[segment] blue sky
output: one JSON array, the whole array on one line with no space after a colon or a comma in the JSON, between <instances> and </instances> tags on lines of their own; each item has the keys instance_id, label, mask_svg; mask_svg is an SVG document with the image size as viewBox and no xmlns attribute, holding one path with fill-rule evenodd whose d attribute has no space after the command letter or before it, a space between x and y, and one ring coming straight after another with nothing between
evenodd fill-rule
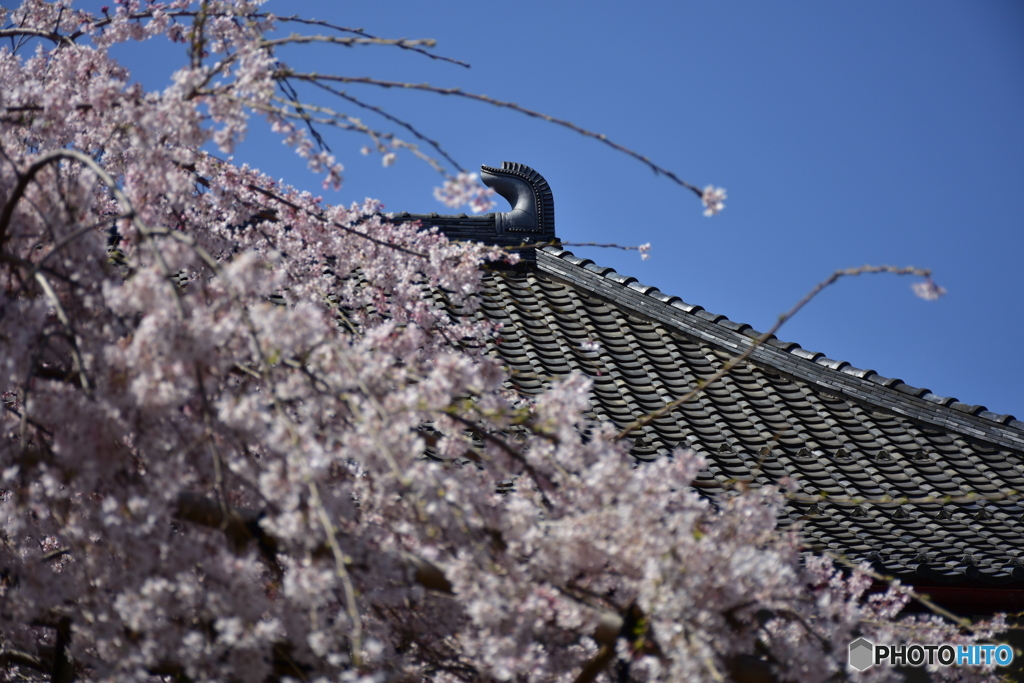
<instances>
[{"instance_id":1,"label":"blue sky","mask_svg":"<svg viewBox=\"0 0 1024 683\"><path fill-rule=\"evenodd\" d=\"M556 126L459 98L350 86L349 92L412 122L468 168L518 160L544 174L554 190L558 236L568 242L652 243L652 257L643 263L636 253L580 247L573 251L705 308L763 330L832 270L870 263L929 267L949 295L933 303L912 296L911 279L882 274L839 282L779 331L780 338L921 387L1024 419L1024 64L1024 4L997 0L830 3L810 2L652 2L629 6L608 2L341 2L269 0L268 11L326 19L386 37L437 38L437 53L471 62L470 70L388 47L288 49L278 55L297 69L461 87L565 118L647 155L693 184L724 186L729 194L723 214L707 219L696 197L615 150ZM431 196L441 177L407 153L386 170L377 156L361 157L362 137L339 132L327 140L348 171L341 191L321 193L333 204L378 197L389 211L449 212ZM235 158L318 193L318 180L259 121ZM184 55L179 46L145 45L149 58L128 60L148 88L162 87ZM381 128L386 123L334 101L335 105Z\"/></svg>"}]
</instances>

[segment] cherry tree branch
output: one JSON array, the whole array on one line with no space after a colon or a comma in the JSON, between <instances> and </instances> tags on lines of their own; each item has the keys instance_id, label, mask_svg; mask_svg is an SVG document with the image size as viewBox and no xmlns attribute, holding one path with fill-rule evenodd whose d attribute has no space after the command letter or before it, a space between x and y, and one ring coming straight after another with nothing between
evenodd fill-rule
<instances>
[{"instance_id":1,"label":"cherry tree branch","mask_svg":"<svg viewBox=\"0 0 1024 683\"><path fill-rule=\"evenodd\" d=\"M74 160L87 167L108 189L122 208L122 215L129 219L143 237L152 244L152 236L155 232L144 224L136 212L132 202L108 172L89 156L75 149L61 148L44 153L38 156L25 172L19 174L18 181L0 212L0 251L3 247L7 230L17 202L23 197L28 185L42 169L52 163L64 160ZM171 274L161 252L154 246L153 253L164 276L169 278ZM179 318L185 318L184 311L177 290L172 287L176 309Z\"/></svg>"},{"instance_id":2,"label":"cherry tree branch","mask_svg":"<svg viewBox=\"0 0 1024 683\"><path fill-rule=\"evenodd\" d=\"M956 624L962 628L974 631L973 624L970 619L956 615L935 603L927 596L917 592L910 587L900 584L898 589L924 605L934 613ZM861 564L856 564L844 556L826 551L823 554L846 567L862 572L874 579L885 583L891 587L898 580L893 577L883 575Z\"/></svg>"},{"instance_id":3,"label":"cherry tree branch","mask_svg":"<svg viewBox=\"0 0 1024 683\"><path fill-rule=\"evenodd\" d=\"M382 117L408 130L416 137L429 145L459 172L464 172L463 168L443 149L437 141L424 135L409 123L393 115L381 108L364 102L342 91L323 83L315 82L313 85L362 108L372 111Z\"/></svg>"},{"instance_id":4,"label":"cherry tree branch","mask_svg":"<svg viewBox=\"0 0 1024 683\"><path fill-rule=\"evenodd\" d=\"M534 481L545 507L550 510L554 507L544 490L554 488L554 484L533 467L522 453L508 444L502 439L482 428L473 421L454 411L450 410L443 413L448 417L467 426L472 432L481 438L495 445L522 465L524 469Z\"/></svg>"},{"instance_id":5,"label":"cherry tree branch","mask_svg":"<svg viewBox=\"0 0 1024 683\"><path fill-rule=\"evenodd\" d=\"M354 589L346 565L350 560L342 551L338 542L334 527L328 512L321 502L318 488L311 477L307 485L310 495L310 503L316 511L320 522L326 535L334 558L336 575L342 582L345 594L345 604L347 613L352 623L351 628L352 643L350 649L353 662L356 666L360 666L362 645L362 622L359 612Z\"/></svg>"},{"instance_id":6,"label":"cherry tree branch","mask_svg":"<svg viewBox=\"0 0 1024 683\"><path fill-rule=\"evenodd\" d=\"M470 69L470 64L463 61L435 54L419 46L432 47L437 43L432 39L383 39L366 32L362 29L345 27L323 20L307 19L297 15L283 16L256 12L248 16L258 20L271 20L282 23L293 23L330 29L337 32L354 34L363 38L364 42L358 44L368 45L373 44L391 46L417 53L432 59L450 63ZM163 11L164 15L174 18L196 18L200 12L187 10ZM154 17L152 11L131 12L126 16L130 21ZM101 29L113 23L114 17L107 17L91 22L90 28ZM72 42L83 35L84 31L78 30L65 37L58 36ZM206 11L206 16L220 17L237 16L223 13Z\"/></svg>"},{"instance_id":7,"label":"cherry tree branch","mask_svg":"<svg viewBox=\"0 0 1024 683\"><path fill-rule=\"evenodd\" d=\"M291 119L300 120L310 125L314 123L334 126L339 129L360 132L370 137L378 148L382 147L381 139L390 140L393 146L407 149L419 158L427 163L436 171L445 176L449 175L435 159L419 150L418 146L404 141L389 133L385 133L374 130L363 124L361 120L335 111L329 108L316 105L297 103L292 100L274 97L273 101L289 104L295 108L294 112L282 108L240 100L252 108L269 112ZM462 172L461 167L450 158L438 145L395 117L382 113L385 118L412 130L413 134L431 144L451 163ZM326 118L312 118L306 111L321 113ZM339 91L334 94L347 99L351 99ZM234 99L229 95L225 99Z\"/></svg>"},{"instance_id":8,"label":"cherry tree branch","mask_svg":"<svg viewBox=\"0 0 1024 683\"><path fill-rule=\"evenodd\" d=\"M1024 492L1011 489L989 494L981 494L974 491L970 491L962 495L920 496L891 496L887 495L879 497L861 496L835 496L826 493L814 494L807 494L791 492L782 493L786 498L796 502L809 503L862 504L911 504L915 505L928 504L966 504L982 502L1015 501L1024 497Z\"/></svg>"},{"instance_id":9,"label":"cherry tree branch","mask_svg":"<svg viewBox=\"0 0 1024 683\"><path fill-rule=\"evenodd\" d=\"M392 45L405 48L422 46L433 47L437 44L434 39L388 39L372 37L348 38L325 35L305 35L293 34L282 38L266 39L258 43L253 47L260 48L272 48L287 45L294 45L318 43L326 43L346 46L375 44L380 45Z\"/></svg>"},{"instance_id":10,"label":"cherry tree branch","mask_svg":"<svg viewBox=\"0 0 1024 683\"><path fill-rule=\"evenodd\" d=\"M283 569L276 559L283 546L280 540L265 531L259 523L262 513L254 510L229 505L226 519L218 501L194 492L182 491L176 498L174 518L221 532L234 548L241 549L250 541L255 541L265 562L277 577L283 576ZM413 568L413 581L427 589L452 595L452 586L441 569L427 560L414 554L406 552L401 554L401 559ZM344 560L344 554L339 547L338 551ZM334 549L329 544L327 548L333 553ZM337 534L334 541L337 545Z\"/></svg>"},{"instance_id":11,"label":"cherry tree branch","mask_svg":"<svg viewBox=\"0 0 1024 683\"><path fill-rule=\"evenodd\" d=\"M14 649L0 649L0 667L6 668L16 666L30 668L45 674L50 674L52 671L52 666L44 660L36 656L29 653Z\"/></svg>"},{"instance_id":12,"label":"cherry tree branch","mask_svg":"<svg viewBox=\"0 0 1024 683\"><path fill-rule=\"evenodd\" d=\"M348 32L369 38L376 38L362 29L344 27L320 20L315 20L305 19L296 15L285 17L275 17L275 20L282 22L290 22L314 26L318 26L342 32ZM394 43L395 47L415 52L434 60L442 61L454 64L468 69L471 65L466 62L432 53L411 44L404 44Z\"/></svg>"},{"instance_id":13,"label":"cherry tree branch","mask_svg":"<svg viewBox=\"0 0 1024 683\"><path fill-rule=\"evenodd\" d=\"M566 128L584 136L592 138L641 162L658 175L662 175L703 198L705 192L698 187L684 181L671 171L653 162L649 158L611 140L606 135L597 133L581 127L567 120L558 118L518 105L518 104L464 91L460 88L443 88L424 83L419 84L399 81L390 81L365 77L349 77L315 73L301 73L286 68L275 73L275 78L292 78L309 82L329 81L370 85L383 88L394 88L421 91L444 95L449 95L486 103L497 107L509 109L533 118L537 118Z\"/></svg>"},{"instance_id":14,"label":"cherry tree branch","mask_svg":"<svg viewBox=\"0 0 1024 683\"><path fill-rule=\"evenodd\" d=\"M23 37L36 38L44 38L49 40L60 46L70 45L74 43L70 38L54 31L47 31L40 29L25 27L0 29L0 39L5 38Z\"/></svg>"},{"instance_id":15,"label":"cherry tree branch","mask_svg":"<svg viewBox=\"0 0 1024 683\"><path fill-rule=\"evenodd\" d=\"M313 218L323 223L359 237L380 246L423 259L429 258L426 254L395 244L380 240L366 233L338 222L327 219L325 212L315 212L287 199L279 194L260 186L247 183L246 188L279 204ZM210 180L197 175L194 166L184 165L181 167L194 174L197 182L206 187L210 187ZM275 212L273 216L268 216L266 220L279 220Z\"/></svg>"},{"instance_id":16,"label":"cherry tree branch","mask_svg":"<svg viewBox=\"0 0 1024 683\"><path fill-rule=\"evenodd\" d=\"M80 339L61 303L59 298L46 277L42 272L35 272L35 278L54 308L61 323L64 327L71 348L77 376L85 393L91 396L92 391L80 350Z\"/></svg>"}]
</instances>

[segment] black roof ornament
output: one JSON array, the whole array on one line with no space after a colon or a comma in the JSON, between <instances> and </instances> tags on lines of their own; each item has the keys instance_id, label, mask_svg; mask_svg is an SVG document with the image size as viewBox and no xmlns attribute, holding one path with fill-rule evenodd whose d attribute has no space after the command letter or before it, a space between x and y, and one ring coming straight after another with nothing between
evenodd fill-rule
<instances>
[{"instance_id":1,"label":"black roof ornament","mask_svg":"<svg viewBox=\"0 0 1024 683\"><path fill-rule=\"evenodd\" d=\"M523 262L533 264L536 260L534 244L555 242L553 193L548 183L537 171L523 164L504 161L500 168L481 165L481 180L509 202L512 211L472 216L464 214L455 215L398 213L390 216L392 221L418 221L426 228L435 227L451 240L472 241L509 248L512 252L518 252Z\"/></svg>"},{"instance_id":2,"label":"black roof ornament","mask_svg":"<svg viewBox=\"0 0 1024 683\"><path fill-rule=\"evenodd\" d=\"M535 170L522 164L511 162L503 162L501 169L481 165L481 179L484 184L493 189L510 203L513 211L495 214L496 227L498 234L511 233L539 233L554 236L554 215L553 196L547 181Z\"/></svg>"}]
</instances>

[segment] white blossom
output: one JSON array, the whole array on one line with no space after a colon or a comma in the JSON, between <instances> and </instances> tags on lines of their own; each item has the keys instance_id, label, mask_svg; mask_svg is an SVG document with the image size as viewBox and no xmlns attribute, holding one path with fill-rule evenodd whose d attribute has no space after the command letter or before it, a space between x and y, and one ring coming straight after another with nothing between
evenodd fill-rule
<instances>
[{"instance_id":1,"label":"white blossom","mask_svg":"<svg viewBox=\"0 0 1024 683\"><path fill-rule=\"evenodd\" d=\"M946 294L946 289L938 285L929 277L925 281L913 283L911 286L916 296L926 300L936 300Z\"/></svg>"},{"instance_id":2,"label":"white blossom","mask_svg":"<svg viewBox=\"0 0 1024 683\"><path fill-rule=\"evenodd\" d=\"M535 398L510 393L507 369L480 349L501 330L474 317L483 262L501 257L500 249L449 241L442 235L385 219L376 200L343 207L202 151L209 142L230 151L259 116L331 186L341 183L342 165L274 104L283 64L265 44L287 21L262 13L256 0L206 2L199 23L196 3L123 1L97 16L62 3L27 0L0 18L34 36L84 34L27 52L1 48L0 195L7 202L31 168L37 169L0 230L0 386L6 407L0 414L0 649L49 657L42 672L25 672L5 656L0 680L55 675L55 623L70 622L75 675L84 680L265 680L274 677L371 682L423 679L448 668L479 680L572 681L630 614L646 631L617 638L613 649L649 680L714 681L735 657L766 651L789 680L825 681L846 675L843 648L855 632L887 641L974 642L1006 627L996 618L968 636L936 617L900 617L908 596L899 585L869 599L870 577L859 570L845 575L824 558L801 561L798 531L776 531L781 495L770 486L712 504L689 487L704 461L690 450L637 469L612 425L588 422L592 382L576 373ZM168 89L146 93L108 48L162 37L206 53L173 73ZM494 193L463 172L435 192L445 204L489 211ZM722 210L726 191L708 185L703 196L707 216ZM588 337L576 341L580 355L597 354L601 344ZM790 615L795 595L815 635ZM933 299L943 291L929 280L914 291ZM42 278L53 291L52 300L31 285ZM876 667L871 680L892 679L891 669ZM990 672L969 670L964 678L983 681ZM495 493L497 481L512 481L512 491ZM184 288L169 276L188 273Z\"/></svg>"},{"instance_id":3,"label":"white blossom","mask_svg":"<svg viewBox=\"0 0 1024 683\"><path fill-rule=\"evenodd\" d=\"M447 179L442 187L435 188L434 193L435 197L447 206L454 208L469 205L474 213L481 213L491 209L496 205L491 198L495 195L494 191L481 185L478 174L461 172L457 176Z\"/></svg>"},{"instance_id":4,"label":"white blossom","mask_svg":"<svg viewBox=\"0 0 1024 683\"><path fill-rule=\"evenodd\" d=\"M705 207L704 215L709 217L717 214L725 208L724 201L727 197L726 190L720 187L716 188L712 185L708 185L704 188L701 200Z\"/></svg>"}]
</instances>

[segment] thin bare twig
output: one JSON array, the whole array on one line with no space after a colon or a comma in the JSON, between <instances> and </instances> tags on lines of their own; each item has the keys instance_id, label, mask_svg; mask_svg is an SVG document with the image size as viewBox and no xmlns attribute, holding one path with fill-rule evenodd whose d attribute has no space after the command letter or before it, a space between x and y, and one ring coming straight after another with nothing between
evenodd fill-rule
<instances>
[{"instance_id":1,"label":"thin bare twig","mask_svg":"<svg viewBox=\"0 0 1024 683\"><path fill-rule=\"evenodd\" d=\"M514 459L522 464L524 468L536 484L546 509L553 509L553 504L542 489L544 485L553 485L531 465L523 454L508 444L502 439L486 431L471 420L453 411L447 411L443 413L448 417L467 426L473 433L496 445Z\"/></svg>"},{"instance_id":2,"label":"thin bare twig","mask_svg":"<svg viewBox=\"0 0 1024 683\"><path fill-rule=\"evenodd\" d=\"M341 37L324 35L309 35L292 34L284 38L265 39L257 44L257 48L272 48L292 44L328 43L347 46L375 44L382 45L393 45L399 47L416 47L420 46L433 47L437 44L433 39L388 39L372 37L345 38Z\"/></svg>"},{"instance_id":3,"label":"thin bare twig","mask_svg":"<svg viewBox=\"0 0 1024 683\"><path fill-rule=\"evenodd\" d=\"M649 245L637 245L633 246L614 243L578 242L559 242L531 244L532 247L538 248L545 246L568 247L587 247L608 248L617 249L625 251L637 251L641 252L641 256L644 256L643 252L649 250Z\"/></svg>"},{"instance_id":4,"label":"thin bare twig","mask_svg":"<svg viewBox=\"0 0 1024 683\"><path fill-rule=\"evenodd\" d=\"M76 332L56 293L45 276L42 272L35 272L35 278L54 307L56 311L58 318L65 329L66 334L71 346L72 355L81 385L86 394L91 396L91 388L82 356L79 349L79 340Z\"/></svg>"},{"instance_id":5,"label":"thin bare twig","mask_svg":"<svg viewBox=\"0 0 1024 683\"><path fill-rule=\"evenodd\" d=\"M261 103L256 103L221 92L217 95L227 99L233 99L258 110L263 110L284 117L301 120L308 123L316 123L330 125L343 130L357 131L368 135L379 149L383 147L381 140L390 140L393 146L407 149L447 178L449 175L436 160L419 150L417 145L403 141L391 133L381 132L370 128L359 119L323 106L299 103L292 100L272 96L272 101L290 105L296 110L294 111ZM307 111L323 114L323 118L313 118ZM391 117L400 125L399 120Z\"/></svg>"},{"instance_id":6,"label":"thin bare twig","mask_svg":"<svg viewBox=\"0 0 1024 683\"><path fill-rule=\"evenodd\" d=\"M360 28L354 28L344 27L320 20L305 19L296 15L287 17L275 17L276 20L283 22L290 22L308 25L318 26L338 31L351 33L368 38L377 38ZM397 44L396 42L395 47L416 52L429 58L454 64L467 68L472 67L469 63L455 59L435 54L410 44Z\"/></svg>"},{"instance_id":7,"label":"thin bare twig","mask_svg":"<svg viewBox=\"0 0 1024 683\"><path fill-rule=\"evenodd\" d=\"M278 81L278 85L285 93L297 113L305 115L302 103L295 88L285 79ZM312 120L306 120L307 128L317 143L320 149L331 152L331 149L314 125Z\"/></svg>"},{"instance_id":8,"label":"thin bare twig","mask_svg":"<svg viewBox=\"0 0 1024 683\"><path fill-rule=\"evenodd\" d=\"M311 504L317 512L321 524L324 529L335 561L336 573L342 584L345 592L346 610L352 623L351 635L352 641L350 650L353 662L357 667L361 665L362 625L353 585L350 577L346 568L346 564L349 560L342 551L339 544L329 515L322 503L316 483L311 479L308 483Z\"/></svg>"},{"instance_id":9,"label":"thin bare twig","mask_svg":"<svg viewBox=\"0 0 1024 683\"><path fill-rule=\"evenodd\" d=\"M342 91L323 83L312 83L317 87L348 101L355 105L373 112L386 119L406 129L416 137L432 147L459 172L464 172L463 168L443 149L437 141L426 136L406 121L398 118L379 107L364 102Z\"/></svg>"},{"instance_id":10,"label":"thin bare twig","mask_svg":"<svg viewBox=\"0 0 1024 683\"><path fill-rule=\"evenodd\" d=\"M505 108L567 128L577 133L597 140L641 162L657 174L665 176L677 184L693 192L699 197L703 198L703 190L682 180L673 172L653 162L649 158L638 153L609 139L606 135L593 132L564 119L553 117L538 111L532 110L511 102L500 100L484 95L466 92L459 88L443 88L424 83L419 84L396 81L389 81L367 77L349 77L319 74L315 72L301 73L290 70L284 70L274 75L278 78L288 77L311 82L326 81L371 85L384 88L396 88L429 92L444 95L451 95L482 102L498 107Z\"/></svg>"},{"instance_id":11,"label":"thin bare twig","mask_svg":"<svg viewBox=\"0 0 1024 683\"><path fill-rule=\"evenodd\" d=\"M827 493L813 494L808 494L789 492L782 494L788 499L797 502L810 503L861 504L895 504L900 505L907 504L911 505L934 504L967 504L979 502L992 502L1010 500L1019 500L1024 493L1014 490L1007 490L989 494L982 494L972 491L962 495L922 496L891 496L887 495L879 497L853 496L833 496Z\"/></svg>"},{"instance_id":12,"label":"thin bare twig","mask_svg":"<svg viewBox=\"0 0 1024 683\"><path fill-rule=\"evenodd\" d=\"M432 53L418 46L433 43L432 39L420 40L410 40L404 39L392 40L382 39L367 32L360 28L343 27L323 20L309 19L296 15L282 17L266 13L254 13L246 16L256 19L270 19L282 23L293 23L324 28L339 32L350 33L368 39L365 44L382 44L418 53L431 59L450 63L470 69L470 64L463 61ZM176 19L183 17L197 17L201 12L191 10L163 11L163 15ZM114 18L109 16L92 22L89 27L96 30L110 25ZM128 14L128 19L133 20L152 18L153 11L141 11ZM82 29L69 34L65 39L73 41L84 34L86 30ZM221 17L237 15L206 11L205 16Z\"/></svg>"}]
</instances>

